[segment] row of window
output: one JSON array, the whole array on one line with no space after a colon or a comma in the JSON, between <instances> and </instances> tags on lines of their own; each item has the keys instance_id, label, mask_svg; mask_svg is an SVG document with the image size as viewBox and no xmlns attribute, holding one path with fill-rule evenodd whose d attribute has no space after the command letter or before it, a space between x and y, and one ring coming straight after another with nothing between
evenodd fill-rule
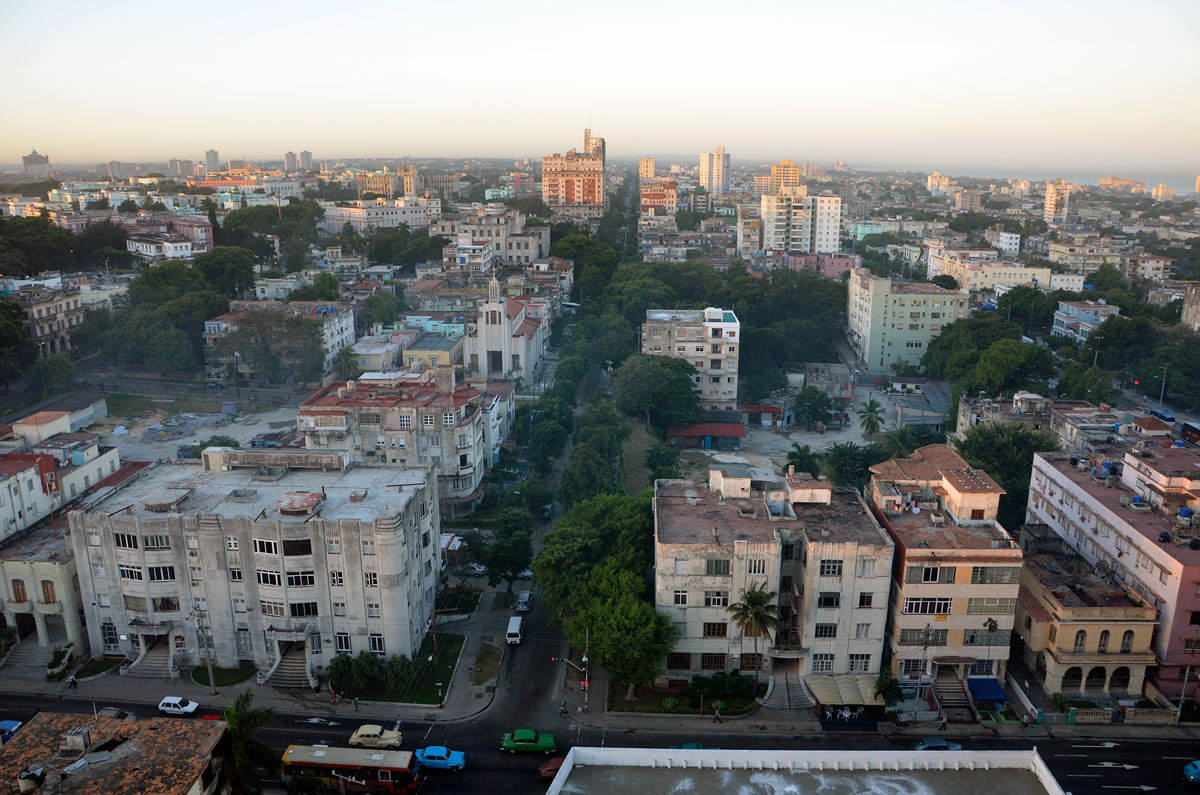
<instances>
[{"instance_id":1,"label":"row of window","mask_svg":"<svg viewBox=\"0 0 1200 795\"><path fill-rule=\"evenodd\" d=\"M948 645L948 629L919 628L917 629L901 629L898 645L925 646L943 646ZM997 630L993 632L986 629L969 629L964 631L962 646L997 646L1008 647L1010 640L1010 630Z\"/></svg>"},{"instance_id":2,"label":"row of window","mask_svg":"<svg viewBox=\"0 0 1200 795\"><path fill-rule=\"evenodd\" d=\"M971 615L986 614L1012 615L1015 611L1016 599L1003 597L974 597L967 600L967 614ZM945 615L951 613L952 600L948 597L937 597L933 598L905 598L903 614L930 615Z\"/></svg>"}]
</instances>

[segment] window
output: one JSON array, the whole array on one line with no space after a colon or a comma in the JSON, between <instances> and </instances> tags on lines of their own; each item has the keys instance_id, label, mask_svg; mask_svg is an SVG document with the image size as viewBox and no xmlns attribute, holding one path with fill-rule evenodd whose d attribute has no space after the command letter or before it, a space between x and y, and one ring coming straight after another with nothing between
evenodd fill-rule
<instances>
[{"instance_id":1,"label":"window","mask_svg":"<svg viewBox=\"0 0 1200 795\"><path fill-rule=\"evenodd\" d=\"M397 417L400 430L410 430L412 426L412 418L408 415L400 415Z\"/></svg>"},{"instance_id":2,"label":"window","mask_svg":"<svg viewBox=\"0 0 1200 795\"><path fill-rule=\"evenodd\" d=\"M812 669L814 673L829 673L833 671L834 654L828 653L813 654L812 661Z\"/></svg>"},{"instance_id":3,"label":"window","mask_svg":"<svg viewBox=\"0 0 1200 795\"><path fill-rule=\"evenodd\" d=\"M152 582L165 581L171 581L175 579L175 571L173 566L152 566L147 568L147 572L148 580Z\"/></svg>"},{"instance_id":4,"label":"window","mask_svg":"<svg viewBox=\"0 0 1200 795\"><path fill-rule=\"evenodd\" d=\"M285 556L308 555L312 555L312 545L310 539L303 539L283 540L283 553Z\"/></svg>"},{"instance_id":5,"label":"window","mask_svg":"<svg viewBox=\"0 0 1200 795\"><path fill-rule=\"evenodd\" d=\"M1019 580L1019 567L973 567L971 584L1017 584Z\"/></svg>"},{"instance_id":6,"label":"window","mask_svg":"<svg viewBox=\"0 0 1200 795\"><path fill-rule=\"evenodd\" d=\"M858 596L858 608L871 608L873 605L873 593L869 592L860 592Z\"/></svg>"},{"instance_id":7,"label":"window","mask_svg":"<svg viewBox=\"0 0 1200 795\"><path fill-rule=\"evenodd\" d=\"M281 586L282 580L279 571L263 570L257 570L257 582L262 585Z\"/></svg>"},{"instance_id":8,"label":"window","mask_svg":"<svg viewBox=\"0 0 1200 795\"><path fill-rule=\"evenodd\" d=\"M718 653L701 653L701 670L708 671L724 671L726 668L726 658L724 654Z\"/></svg>"},{"instance_id":9,"label":"window","mask_svg":"<svg viewBox=\"0 0 1200 795\"><path fill-rule=\"evenodd\" d=\"M945 567L916 565L907 567L906 583L953 583L955 579L955 567Z\"/></svg>"},{"instance_id":10,"label":"window","mask_svg":"<svg viewBox=\"0 0 1200 795\"><path fill-rule=\"evenodd\" d=\"M239 568L229 568L229 575L230 581L237 582L243 582L243 577L242 570Z\"/></svg>"},{"instance_id":11,"label":"window","mask_svg":"<svg viewBox=\"0 0 1200 795\"><path fill-rule=\"evenodd\" d=\"M668 670L690 670L691 664L691 654L685 653L671 653L667 655L666 666Z\"/></svg>"},{"instance_id":12,"label":"window","mask_svg":"<svg viewBox=\"0 0 1200 795\"><path fill-rule=\"evenodd\" d=\"M928 645L935 646L946 645L949 631L945 629L916 628L918 629L901 629L899 639L899 645Z\"/></svg>"},{"instance_id":13,"label":"window","mask_svg":"<svg viewBox=\"0 0 1200 795\"><path fill-rule=\"evenodd\" d=\"M876 558L865 558L859 560L859 577L871 577L875 576L876 564Z\"/></svg>"},{"instance_id":14,"label":"window","mask_svg":"<svg viewBox=\"0 0 1200 795\"><path fill-rule=\"evenodd\" d=\"M243 613L247 612L247 604L244 599L235 597L232 600L234 611L236 613Z\"/></svg>"},{"instance_id":15,"label":"window","mask_svg":"<svg viewBox=\"0 0 1200 795\"><path fill-rule=\"evenodd\" d=\"M141 613L147 612L148 608L148 603L145 597L124 595L123 600L124 606L127 611L131 611Z\"/></svg>"},{"instance_id":16,"label":"window","mask_svg":"<svg viewBox=\"0 0 1200 795\"><path fill-rule=\"evenodd\" d=\"M761 671L762 657L761 653L741 653L739 660L739 671Z\"/></svg>"},{"instance_id":17,"label":"window","mask_svg":"<svg viewBox=\"0 0 1200 795\"><path fill-rule=\"evenodd\" d=\"M349 633L335 633L335 649L338 654L351 654L352 652L351 639Z\"/></svg>"},{"instance_id":18,"label":"window","mask_svg":"<svg viewBox=\"0 0 1200 795\"><path fill-rule=\"evenodd\" d=\"M331 586L343 586L343 575L341 571L330 571L330 582Z\"/></svg>"},{"instance_id":19,"label":"window","mask_svg":"<svg viewBox=\"0 0 1200 795\"><path fill-rule=\"evenodd\" d=\"M1078 630L1075 636L1073 652L1082 652L1086 649L1087 634L1085 630Z\"/></svg>"},{"instance_id":20,"label":"window","mask_svg":"<svg viewBox=\"0 0 1200 795\"><path fill-rule=\"evenodd\" d=\"M375 546L373 540L361 540L362 548L362 555L375 555Z\"/></svg>"},{"instance_id":21,"label":"window","mask_svg":"<svg viewBox=\"0 0 1200 795\"><path fill-rule=\"evenodd\" d=\"M728 591L705 591L705 607L724 607L728 605Z\"/></svg>"},{"instance_id":22,"label":"window","mask_svg":"<svg viewBox=\"0 0 1200 795\"><path fill-rule=\"evenodd\" d=\"M705 559L705 574L709 576L728 576L730 573L730 561L727 559Z\"/></svg>"},{"instance_id":23,"label":"window","mask_svg":"<svg viewBox=\"0 0 1200 795\"><path fill-rule=\"evenodd\" d=\"M849 673L864 673L869 672L871 655L869 654L849 654Z\"/></svg>"},{"instance_id":24,"label":"window","mask_svg":"<svg viewBox=\"0 0 1200 795\"><path fill-rule=\"evenodd\" d=\"M259 539L255 538L253 543L254 551L261 554L278 555L278 544L275 540Z\"/></svg>"},{"instance_id":25,"label":"window","mask_svg":"<svg viewBox=\"0 0 1200 795\"><path fill-rule=\"evenodd\" d=\"M822 592L818 594L817 608L836 608L840 607L840 593L836 592Z\"/></svg>"},{"instance_id":26,"label":"window","mask_svg":"<svg viewBox=\"0 0 1200 795\"><path fill-rule=\"evenodd\" d=\"M687 590L674 590L674 605L679 606L687 606Z\"/></svg>"},{"instance_id":27,"label":"window","mask_svg":"<svg viewBox=\"0 0 1200 795\"><path fill-rule=\"evenodd\" d=\"M901 672L904 677L911 678L918 678L921 674L923 661L918 659L907 659L902 661L902 667Z\"/></svg>"},{"instance_id":28,"label":"window","mask_svg":"<svg viewBox=\"0 0 1200 795\"><path fill-rule=\"evenodd\" d=\"M315 585L315 573L310 569L305 571L291 571L287 572L287 583L289 587L298 587L311 586Z\"/></svg>"},{"instance_id":29,"label":"window","mask_svg":"<svg viewBox=\"0 0 1200 795\"><path fill-rule=\"evenodd\" d=\"M1050 643L1055 643L1057 636L1057 626L1052 624L1050 627L1048 635Z\"/></svg>"},{"instance_id":30,"label":"window","mask_svg":"<svg viewBox=\"0 0 1200 795\"><path fill-rule=\"evenodd\" d=\"M259 608L264 616L283 616L283 602L279 602L269 599L264 599L258 603Z\"/></svg>"},{"instance_id":31,"label":"window","mask_svg":"<svg viewBox=\"0 0 1200 795\"><path fill-rule=\"evenodd\" d=\"M676 558L674 561L674 575L686 575L688 572L687 559L682 559Z\"/></svg>"},{"instance_id":32,"label":"window","mask_svg":"<svg viewBox=\"0 0 1200 795\"><path fill-rule=\"evenodd\" d=\"M136 535L116 532L114 532L114 543L117 548L130 549L138 549L138 539Z\"/></svg>"},{"instance_id":33,"label":"window","mask_svg":"<svg viewBox=\"0 0 1200 795\"><path fill-rule=\"evenodd\" d=\"M870 635L870 623L856 623L855 639L860 640L869 639Z\"/></svg>"},{"instance_id":34,"label":"window","mask_svg":"<svg viewBox=\"0 0 1200 795\"><path fill-rule=\"evenodd\" d=\"M820 576L831 576L838 577L842 576L843 560L821 560L819 567L819 572Z\"/></svg>"},{"instance_id":35,"label":"window","mask_svg":"<svg viewBox=\"0 0 1200 795\"><path fill-rule=\"evenodd\" d=\"M964 631L963 646L1009 646L1010 632L1007 630L998 630L992 633L986 629L969 629Z\"/></svg>"},{"instance_id":36,"label":"window","mask_svg":"<svg viewBox=\"0 0 1200 795\"><path fill-rule=\"evenodd\" d=\"M702 636L708 638L725 638L728 634L727 629L728 625L724 622L704 622L703 627L703 632Z\"/></svg>"},{"instance_id":37,"label":"window","mask_svg":"<svg viewBox=\"0 0 1200 795\"><path fill-rule=\"evenodd\" d=\"M1100 653L1106 653L1108 650L1108 646L1110 637L1110 633L1108 630L1104 630L1100 633L1097 651Z\"/></svg>"},{"instance_id":38,"label":"window","mask_svg":"<svg viewBox=\"0 0 1200 795\"><path fill-rule=\"evenodd\" d=\"M143 537L143 545L145 550L166 550L170 549L170 541L169 536L163 535L148 535Z\"/></svg>"},{"instance_id":39,"label":"window","mask_svg":"<svg viewBox=\"0 0 1200 795\"><path fill-rule=\"evenodd\" d=\"M106 593L97 593L97 603L99 607L111 607L111 603L110 596Z\"/></svg>"},{"instance_id":40,"label":"window","mask_svg":"<svg viewBox=\"0 0 1200 795\"><path fill-rule=\"evenodd\" d=\"M381 616L381 608L380 603L375 603L367 602L367 617L376 617L376 618Z\"/></svg>"},{"instance_id":41,"label":"window","mask_svg":"<svg viewBox=\"0 0 1200 795\"><path fill-rule=\"evenodd\" d=\"M795 545L791 543L785 543L781 545L781 556L783 560L793 560L794 558Z\"/></svg>"},{"instance_id":42,"label":"window","mask_svg":"<svg viewBox=\"0 0 1200 795\"><path fill-rule=\"evenodd\" d=\"M838 625L829 623L819 623L815 625L814 637L819 638L836 638Z\"/></svg>"},{"instance_id":43,"label":"window","mask_svg":"<svg viewBox=\"0 0 1200 795\"><path fill-rule=\"evenodd\" d=\"M1016 598L982 597L983 598L968 598L967 614L1001 614L1010 615L1014 613Z\"/></svg>"},{"instance_id":44,"label":"window","mask_svg":"<svg viewBox=\"0 0 1200 795\"><path fill-rule=\"evenodd\" d=\"M449 412L443 412L443 426L448 427L452 427L455 423L455 413L451 411Z\"/></svg>"},{"instance_id":45,"label":"window","mask_svg":"<svg viewBox=\"0 0 1200 795\"><path fill-rule=\"evenodd\" d=\"M318 615L318 606L316 602L303 602L299 603L289 603L290 616L296 618L301 617L310 617Z\"/></svg>"},{"instance_id":46,"label":"window","mask_svg":"<svg viewBox=\"0 0 1200 795\"><path fill-rule=\"evenodd\" d=\"M909 598L905 600L903 613L908 614L947 614L951 612L951 600L948 598Z\"/></svg>"},{"instance_id":47,"label":"window","mask_svg":"<svg viewBox=\"0 0 1200 795\"><path fill-rule=\"evenodd\" d=\"M763 558L752 558L748 560L747 570L748 574L755 575L764 575L766 572L766 560Z\"/></svg>"},{"instance_id":48,"label":"window","mask_svg":"<svg viewBox=\"0 0 1200 795\"><path fill-rule=\"evenodd\" d=\"M203 597L198 597L193 599L194 610L199 611L207 611L207 600ZM155 610L160 609L158 605L160 599L155 599ZM208 644L209 648L213 645L210 640ZM175 599L177 609L178 602ZM207 634L211 637L211 631Z\"/></svg>"},{"instance_id":49,"label":"window","mask_svg":"<svg viewBox=\"0 0 1200 795\"><path fill-rule=\"evenodd\" d=\"M100 539L100 534L92 532L87 532L87 541L88 545L93 546L99 546L101 542Z\"/></svg>"},{"instance_id":50,"label":"window","mask_svg":"<svg viewBox=\"0 0 1200 795\"><path fill-rule=\"evenodd\" d=\"M434 427L435 423L435 417L431 414L427 414L422 417L422 425L425 427Z\"/></svg>"},{"instance_id":51,"label":"window","mask_svg":"<svg viewBox=\"0 0 1200 795\"><path fill-rule=\"evenodd\" d=\"M382 634L373 633L369 635L369 645L370 651L381 656L386 655L386 648L384 638Z\"/></svg>"},{"instance_id":52,"label":"window","mask_svg":"<svg viewBox=\"0 0 1200 795\"><path fill-rule=\"evenodd\" d=\"M1127 630L1123 633L1121 645L1121 653L1128 653L1132 651L1134 636L1134 632L1131 630Z\"/></svg>"},{"instance_id":53,"label":"window","mask_svg":"<svg viewBox=\"0 0 1200 795\"><path fill-rule=\"evenodd\" d=\"M123 565L119 565L119 575L122 579L142 581L143 577L141 568Z\"/></svg>"},{"instance_id":54,"label":"window","mask_svg":"<svg viewBox=\"0 0 1200 795\"><path fill-rule=\"evenodd\" d=\"M106 571L104 565L99 563L92 563L93 576L102 578L106 576ZM18 601L25 601L23 600L15 600Z\"/></svg>"},{"instance_id":55,"label":"window","mask_svg":"<svg viewBox=\"0 0 1200 795\"><path fill-rule=\"evenodd\" d=\"M340 554L340 539L336 538L327 539L327 550L328 554Z\"/></svg>"},{"instance_id":56,"label":"window","mask_svg":"<svg viewBox=\"0 0 1200 795\"><path fill-rule=\"evenodd\" d=\"M378 573L369 571L364 573L365 587L378 587Z\"/></svg>"}]
</instances>

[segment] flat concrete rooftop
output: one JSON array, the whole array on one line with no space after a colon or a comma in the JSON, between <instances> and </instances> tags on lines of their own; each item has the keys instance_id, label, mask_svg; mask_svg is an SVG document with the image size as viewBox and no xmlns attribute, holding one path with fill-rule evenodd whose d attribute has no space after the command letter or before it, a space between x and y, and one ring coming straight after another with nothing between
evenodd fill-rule
<instances>
[{"instance_id":1,"label":"flat concrete rooftop","mask_svg":"<svg viewBox=\"0 0 1200 795\"><path fill-rule=\"evenodd\" d=\"M794 519L777 518L773 522L763 499L724 499L706 486L685 481L660 481L656 482L654 511L656 516L658 542L668 544L730 544L736 541L768 542L774 540L776 523L797 530ZM718 538L714 541L713 528L718 530Z\"/></svg>"},{"instance_id":2,"label":"flat concrete rooftop","mask_svg":"<svg viewBox=\"0 0 1200 795\"><path fill-rule=\"evenodd\" d=\"M277 480L257 480L256 470L249 468L227 471L206 471L195 465L161 464L143 471L125 488L91 504L86 512L161 518L167 513L147 509L146 504L164 504L184 497L169 513L191 515L207 513L229 518L245 517L253 520L261 515L263 521L303 522L311 516L289 516L279 513L278 503L286 498L295 504L294 492L325 495L316 508L325 520L350 519L368 522L400 513L427 476L424 470L363 467L340 471L288 470Z\"/></svg>"},{"instance_id":3,"label":"flat concrete rooftop","mask_svg":"<svg viewBox=\"0 0 1200 795\"><path fill-rule=\"evenodd\" d=\"M829 505L810 503L793 503L793 508L798 522L811 542L834 543L854 543L865 546L890 546L892 542L854 490L834 488Z\"/></svg>"},{"instance_id":4,"label":"flat concrete rooftop","mask_svg":"<svg viewBox=\"0 0 1200 795\"><path fill-rule=\"evenodd\" d=\"M910 552L919 548L942 549L1001 549L1018 548L1012 538L995 524L975 525L957 525L947 511L922 510L918 515L906 510L895 516L887 516L888 522ZM941 525L934 524L933 516L941 516L944 521Z\"/></svg>"}]
</instances>

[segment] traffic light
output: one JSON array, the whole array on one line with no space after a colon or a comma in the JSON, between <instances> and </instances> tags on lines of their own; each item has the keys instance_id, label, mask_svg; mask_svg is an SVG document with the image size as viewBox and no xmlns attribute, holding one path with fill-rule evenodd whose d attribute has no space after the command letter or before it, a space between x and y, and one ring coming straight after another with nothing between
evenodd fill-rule
<instances>
[{"instance_id":1,"label":"traffic light","mask_svg":"<svg viewBox=\"0 0 1200 795\"><path fill-rule=\"evenodd\" d=\"M1140 381L1135 379L1133 383L1134 383L1135 386L1140 384Z\"/></svg>"}]
</instances>

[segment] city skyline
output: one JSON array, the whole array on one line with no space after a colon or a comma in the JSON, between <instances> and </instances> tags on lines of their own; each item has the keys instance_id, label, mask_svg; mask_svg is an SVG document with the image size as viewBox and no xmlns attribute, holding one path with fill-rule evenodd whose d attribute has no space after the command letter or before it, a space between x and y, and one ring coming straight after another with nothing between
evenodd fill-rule
<instances>
[{"instance_id":1,"label":"city skyline","mask_svg":"<svg viewBox=\"0 0 1200 795\"><path fill-rule=\"evenodd\" d=\"M455 32L455 55L448 58L437 36L386 52L328 50L317 6L301 4L289 15L217 2L198 22L181 10L136 3L111 16L80 3L67 27L29 7L9 6L0 42L18 62L39 63L37 80L8 82L0 91L6 106L17 109L0 135L0 161L14 162L33 145L61 164L201 158L206 149L279 160L287 150L311 149L317 158L389 157L394 151L417 157L539 157L571 147L582 126L602 130L614 159L666 151L700 153L722 143L737 161L770 160L802 153L815 162L839 157L851 163L895 162L945 170L1178 173L1200 172L1200 107L1182 100L1200 94L1200 56L1187 38L1200 24L1200 5L1162 0L1144 14L1122 20L1122 57L1113 57L1111 20L1121 13L1116 3L1043 9L1029 2L1011 6L1002 20L962 12L961 6L929 2L916 11L875 3L852 17L834 10L760 1L738 9L747 29L820 31L802 40L803 74L814 64L830 63L826 79L793 80L781 58L771 70L753 53L739 66L728 58L695 63L686 80L646 83L640 54L683 32L701 7L679 5L649 9L618 2L605 17L587 20L597 41L616 42L595 77L553 67L576 17L543 4L501 8L466 2L453 11L368 4L359 17L376 28L429 29L470 16L474 24ZM155 40L164 30L183 29L185 17L190 37L202 44L247 31L274 32L238 58L203 57L184 68L149 69L155 57L140 46L99 52L104 68L80 71L76 62L44 57L47 40L66 52L86 51L96 39ZM486 33L511 22L514 14L529 27L524 39L550 59L515 58L497 86L479 78L497 65L496 46ZM140 96L159 96L154 114L122 113L130 83L112 75L135 75ZM1046 52L1064 66L1062 90L1049 90ZM543 93L554 117L526 102L530 90ZM780 87L804 102L778 103ZM324 103L335 103L338 113L313 112ZM727 97L717 114L712 96ZM111 111L113 123L95 123Z\"/></svg>"}]
</instances>

